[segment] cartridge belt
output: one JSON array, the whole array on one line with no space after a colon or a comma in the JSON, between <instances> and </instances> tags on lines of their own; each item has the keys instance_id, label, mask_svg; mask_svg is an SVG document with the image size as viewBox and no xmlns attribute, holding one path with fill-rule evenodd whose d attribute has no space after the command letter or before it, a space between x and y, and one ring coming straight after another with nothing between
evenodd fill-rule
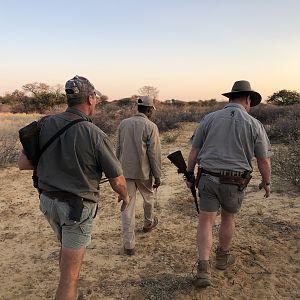
<instances>
[{"instance_id":1,"label":"cartridge belt","mask_svg":"<svg viewBox=\"0 0 300 300\"><path fill-rule=\"evenodd\" d=\"M242 177L242 176L244 172L235 171L225 170L224 170L220 172L214 172L206 170L202 168L201 169L203 174L206 174L217 177L226 176L233 176Z\"/></svg>"}]
</instances>

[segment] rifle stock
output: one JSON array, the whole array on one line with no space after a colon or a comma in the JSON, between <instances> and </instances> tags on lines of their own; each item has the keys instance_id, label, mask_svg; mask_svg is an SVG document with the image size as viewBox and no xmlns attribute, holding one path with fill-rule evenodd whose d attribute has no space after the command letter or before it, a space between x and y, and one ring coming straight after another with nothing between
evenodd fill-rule
<instances>
[{"instance_id":1,"label":"rifle stock","mask_svg":"<svg viewBox=\"0 0 300 300\"><path fill-rule=\"evenodd\" d=\"M168 155L167 157L178 169L178 173L181 173L185 175L186 177L187 173L187 167L181 152L182 151L178 150ZM195 185L190 188L192 194L195 201L196 209L199 214L199 212L198 202L197 198Z\"/></svg>"}]
</instances>

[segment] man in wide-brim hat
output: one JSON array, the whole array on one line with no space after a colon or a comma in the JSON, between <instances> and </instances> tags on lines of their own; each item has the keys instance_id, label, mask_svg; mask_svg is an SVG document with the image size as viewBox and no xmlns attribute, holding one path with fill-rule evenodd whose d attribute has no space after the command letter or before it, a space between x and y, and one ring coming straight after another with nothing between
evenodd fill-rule
<instances>
[{"instance_id":1,"label":"man in wide-brim hat","mask_svg":"<svg viewBox=\"0 0 300 300\"><path fill-rule=\"evenodd\" d=\"M237 97L242 96L250 96L251 101L250 106L252 107L258 105L261 101L262 98L260 94L257 92L251 89L251 86L249 82L245 80L239 80L241 81L236 81L233 86L231 92L223 93L222 95L230 99L237 99Z\"/></svg>"},{"instance_id":2,"label":"man in wide-brim hat","mask_svg":"<svg viewBox=\"0 0 300 300\"><path fill-rule=\"evenodd\" d=\"M190 188L194 184L194 169L197 162L201 174L198 187L200 198L200 209L197 233L197 244L199 257L196 278L194 284L197 288L203 288L211 285L210 274L210 252L212 245L212 229L217 213L221 208L221 223L219 231L219 241L216 251L216 260L215 265L217 269L224 270L236 261L230 250L235 228L235 217L241 207L242 201L245 195L245 189L251 178L252 167L251 162L254 155L262 178L259 188L265 188L265 197L269 197L270 193L271 167L270 161L271 151L270 143L264 128L260 122L248 114L250 107L258 105L261 101L261 95L252 89L248 81L242 80L234 83L231 92L222 94L229 98L229 102L223 109L210 113L203 118L195 132L189 157L187 170L189 174L187 178L187 184Z\"/></svg>"}]
</instances>

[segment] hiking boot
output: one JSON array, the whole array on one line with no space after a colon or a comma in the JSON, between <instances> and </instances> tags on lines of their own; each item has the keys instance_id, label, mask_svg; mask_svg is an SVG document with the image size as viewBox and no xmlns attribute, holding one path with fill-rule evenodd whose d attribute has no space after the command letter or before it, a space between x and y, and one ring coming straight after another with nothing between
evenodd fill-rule
<instances>
[{"instance_id":1,"label":"hiking boot","mask_svg":"<svg viewBox=\"0 0 300 300\"><path fill-rule=\"evenodd\" d=\"M216 268L220 270L224 270L229 266L235 263L235 256L230 253L230 250L225 251L223 250L219 247L217 247L216 252Z\"/></svg>"},{"instance_id":2,"label":"hiking boot","mask_svg":"<svg viewBox=\"0 0 300 300\"><path fill-rule=\"evenodd\" d=\"M134 248L130 249L124 248L124 254L130 256L134 255L135 253L135 249Z\"/></svg>"},{"instance_id":3,"label":"hiking boot","mask_svg":"<svg viewBox=\"0 0 300 300\"><path fill-rule=\"evenodd\" d=\"M198 262L197 269L197 273L196 278L193 283L196 288L206 288L206 287L211 285L210 276L210 265L208 260L199 260Z\"/></svg>"},{"instance_id":4,"label":"hiking boot","mask_svg":"<svg viewBox=\"0 0 300 300\"><path fill-rule=\"evenodd\" d=\"M157 226L158 222L158 218L156 217L154 217L152 224L150 227L143 227L143 232L147 233L151 231L151 230Z\"/></svg>"}]
</instances>

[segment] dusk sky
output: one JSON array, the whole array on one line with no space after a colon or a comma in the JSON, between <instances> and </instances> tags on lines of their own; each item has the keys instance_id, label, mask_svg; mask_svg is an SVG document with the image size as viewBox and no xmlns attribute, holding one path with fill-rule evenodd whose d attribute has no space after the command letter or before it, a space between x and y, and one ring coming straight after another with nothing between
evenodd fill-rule
<instances>
[{"instance_id":1,"label":"dusk sky","mask_svg":"<svg viewBox=\"0 0 300 300\"><path fill-rule=\"evenodd\" d=\"M220 94L230 91L234 81L244 79L249 80L253 88L261 93L264 100L278 90L285 89L300 91L300 0L212 0L206 1L178 0L118 0L52 1L31 0L23 1L9 0L0 0L0 95L19 89L26 83L43 82L50 85L63 84L76 74L87 77L100 91L112 100L137 94L138 89L146 84L160 89L159 99L202 100L214 98L221 100L225 98Z\"/></svg>"}]
</instances>

